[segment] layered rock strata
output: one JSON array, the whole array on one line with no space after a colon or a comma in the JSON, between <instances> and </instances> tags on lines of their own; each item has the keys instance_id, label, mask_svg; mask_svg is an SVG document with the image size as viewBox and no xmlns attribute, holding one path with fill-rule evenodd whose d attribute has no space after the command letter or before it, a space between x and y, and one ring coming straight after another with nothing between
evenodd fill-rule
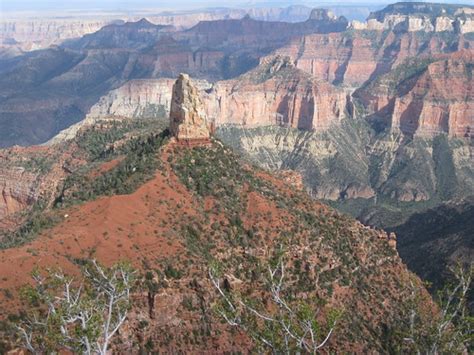
<instances>
[{"instance_id":1,"label":"layered rock strata","mask_svg":"<svg viewBox=\"0 0 474 355\"><path fill-rule=\"evenodd\" d=\"M432 35L423 36L416 32L398 33L391 31L364 31L360 30L326 34L312 34L293 39L289 44L274 51L271 56L279 55L290 57L295 66L321 80L353 88L357 88L379 75L386 73L410 57L426 58L444 53L474 48L474 41L465 36L453 34L448 36Z\"/></svg>"},{"instance_id":2,"label":"layered rock strata","mask_svg":"<svg viewBox=\"0 0 474 355\"><path fill-rule=\"evenodd\" d=\"M316 80L308 74L298 69L286 58L278 57L267 58L260 66L248 73L234 80L221 81L213 84L203 80L191 79L187 74L180 77L178 90L184 90L189 98L198 97L202 105L200 115L215 127L229 124L247 127L254 127L274 125L310 130L325 130L338 123L348 114L347 109L350 103L345 92L328 83ZM55 142L73 138L78 130L83 127L105 119L121 119L125 117L138 119L145 118L159 118L172 112L173 81L169 79L144 80L133 80L103 96L91 109L85 120L63 131L50 142ZM186 100L181 93L177 93L180 101ZM175 104L175 108L183 104L188 105L188 101Z\"/></svg>"},{"instance_id":3,"label":"layered rock strata","mask_svg":"<svg viewBox=\"0 0 474 355\"><path fill-rule=\"evenodd\" d=\"M474 90L472 82L474 63L474 51L466 50L436 59L434 58L424 61L413 59L402 64L391 73L381 77L368 86L357 91L354 95L363 103L370 120L377 120L383 122L384 126L389 126L395 132L400 132L412 136L433 137L441 133L445 133L452 137L469 138L473 137L472 129L474 125Z\"/></svg>"},{"instance_id":4,"label":"layered rock strata","mask_svg":"<svg viewBox=\"0 0 474 355\"><path fill-rule=\"evenodd\" d=\"M393 30L401 32L447 32L465 33L474 32L474 7L459 5L454 5L416 2L412 3L393 3L382 10L372 13L368 18L366 23L354 22L351 26L356 29L377 30Z\"/></svg>"},{"instance_id":5,"label":"layered rock strata","mask_svg":"<svg viewBox=\"0 0 474 355\"><path fill-rule=\"evenodd\" d=\"M324 130L337 123L346 116L347 97L344 91L337 89L328 83L319 81L295 67L288 58L278 56L266 60L256 69L234 80L218 82L207 96L206 103L208 113L215 123L216 127L227 124L235 124L247 127L254 127L272 125L297 128L305 130Z\"/></svg>"}]
</instances>

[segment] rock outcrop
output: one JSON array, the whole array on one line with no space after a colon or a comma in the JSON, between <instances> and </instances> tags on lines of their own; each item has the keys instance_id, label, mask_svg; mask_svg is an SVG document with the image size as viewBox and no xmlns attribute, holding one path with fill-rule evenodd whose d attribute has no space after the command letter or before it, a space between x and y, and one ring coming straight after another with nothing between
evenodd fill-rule
<instances>
[{"instance_id":1,"label":"rock outcrop","mask_svg":"<svg viewBox=\"0 0 474 355\"><path fill-rule=\"evenodd\" d=\"M146 118L161 116L168 116L171 104L172 88L175 80L171 79L136 79L128 82L122 86L111 91L100 99L90 110L86 119L101 119L109 117Z\"/></svg>"},{"instance_id":2,"label":"rock outcrop","mask_svg":"<svg viewBox=\"0 0 474 355\"><path fill-rule=\"evenodd\" d=\"M28 206L37 199L37 195L34 190L34 186L36 185L36 175L26 172L24 168L20 167L9 168L7 171L0 171L0 222L6 217L16 213L22 210L27 206Z\"/></svg>"},{"instance_id":3,"label":"rock outcrop","mask_svg":"<svg viewBox=\"0 0 474 355\"><path fill-rule=\"evenodd\" d=\"M80 204L44 213L60 213L55 224L42 229L29 241L2 251L0 261L2 273L2 289L8 291L0 292L0 320L19 310L28 311L18 295L19 289L31 279L30 274L35 268L48 269L57 267L75 276L80 265L74 261L91 255L102 264L113 264L125 259L130 260L140 274L148 273L160 283L155 293L139 290L131 295L134 301L126 323L111 346L111 352L137 354L144 345L153 352L205 353L212 349L215 353L250 352L259 345L252 343L251 333L237 332L212 310L222 299L209 279L209 259L222 266L223 276L233 289L258 302L258 308L273 316L275 308L260 301L271 297L265 275L255 275L251 271L259 265L270 265L283 243L286 280L285 285L291 307L299 307L302 298L312 307L315 299L322 320L328 319L335 309L344 309L345 315L338 323L337 336L331 338L324 351L344 353L359 349L364 353L371 353L383 348L387 338L384 330L397 326L409 316L399 313L404 301L412 291L408 279L421 286L421 281L413 278L397 254L390 246L388 235L364 227L355 221L318 202L274 176L239 160L229 149L215 143L204 150L173 149L169 144L151 153L160 163L159 172L149 174L149 180L127 194L112 194L98 198L91 185L85 184L83 192L92 198ZM134 145L130 154L139 158L143 152L142 147ZM124 186L130 182L118 174L117 185ZM0 339L5 339L5 328L0 328ZM203 314L207 316L204 324L210 331L203 331ZM426 293L424 306L429 306L430 298ZM383 294L372 290L384 289ZM82 179L81 174L71 177ZM148 140L148 133L141 139Z\"/></svg>"},{"instance_id":4,"label":"rock outcrop","mask_svg":"<svg viewBox=\"0 0 474 355\"><path fill-rule=\"evenodd\" d=\"M170 130L173 137L180 141L205 140L210 139L210 132L204 107L198 90L187 74L181 74L173 87L173 92L170 111Z\"/></svg>"},{"instance_id":5,"label":"rock outcrop","mask_svg":"<svg viewBox=\"0 0 474 355\"><path fill-rule=\"evenodd\" d=\"M65 167L72 161L68 153L62 153L46 147L32 147L26 148L15 147L8 149L0 150L0 230L6 230L16 225L21 222L23 217L20 213L23 212L40 200L46 205L50 204L55 198L57 190L68 173Z\"/></svg>"},{"instance_id":6,"label":"rock outcrop","mask_svg":"<svg viewBox=\"0 0 474 355\"><path fill-rule=\"evenodd\" d=\"M337 18L332 11L331 11L324 9L313 9L310 15L309 20L324 21L328 21L337 20Z\"/></svg>"}]
</instances>

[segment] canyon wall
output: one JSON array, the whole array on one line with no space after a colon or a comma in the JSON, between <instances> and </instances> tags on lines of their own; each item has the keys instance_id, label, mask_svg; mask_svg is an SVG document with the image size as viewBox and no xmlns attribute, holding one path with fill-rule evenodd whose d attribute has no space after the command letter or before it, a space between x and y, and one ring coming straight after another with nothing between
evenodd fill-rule
<instances>
[{"instance_id":1,"label":"canyon wall","mask_svg":"<svg viewBox=\"0 0 474 355\"><path fill-rule=\"evenodd\" d=\"M347 97L343 90L337 89L328 83L318 81L293 66L289 59L284 57L269 58L254 70L234 80L218 82L207 97L208 116L214 121L216 126L228 124L234 124L251 127L274 125L297 128L305 130L324 130L337 123L346 116Z\"/></svg>"},{"instance_id":2,"label":"canyon wall","mask_svg":"<svg viewBox=\"0 0 474 355\"><path fill-rule=\"evenodd\" d=\"M459 52L423 61L412 59L399 66L393 72L379 78L369 85L357 91L354 96L359 100L365 108L368 119L382 122L384 126L389 126L393 132L400 132L412 136L433 137L441 133L446 133L452 137L465 138L469 139L473 137L472 132L474 125L474 91L472 82L474 63L474 50L465 50Z\"/></svg>"},{"instance_id":3,"label":"canyon wall","mask_svg":"<svg viewBox=\"0 0 474 355\"><path fill-rule=\"evenodd\" d=\"M45 48L51 45L57 45L68 39L79 38L85 35L93 33L110 24L122 24L127 21L137 21L145 17L154 24L172 26L178 29L185 29L196 25L201 21L211 21L226 18L233 18L238 19L244 17L246 12L242 10L225 9L213 11L199 11L188 13L155 14L151 13L123 14L112 14L108 16L101 14L70 14L60 17L52 15L41 17L32 16L29 18L22 14L13 14L11 18L4 18L0 20L0 45L7 46L15 46L27 51Z\"/></svg>"},{"instance_id":4,"label":"canyon wall","mask_svg":"<svg viewBox=\"0 0 474 355\"><path fill-rule=\"evenodd\" d=\"M202 22L190 30L175 33L165 26L157 26L146 20L120 25L108 25L97 32L65 43L61 46L33 52L16 58L1 69L0 88L0 148L17 144L22 145L40 144L50 139L60 131L84 119L87 113L100 97L134 79L176 78L181 73L188 73L191 77L213 81L234 78L257 66L260 58L289 42L292 38L311 33L346 29L347 23L346 19L330 17L325 11L316 11L308 21L297 23L267 22L254 20L250 18Z\"/></svg>"},{"instance_id":5,"label":"canyon wall","mask_svg":"<svg viewBox=\"0 0 474 355\"><path fill-rule=\"evenodd\" d=\"M389 30L415 32L419 31L424 32L450 32L467 33L474 32L474 7L462 5L455 5L431 3L406 3L401 2L390 5L381 10L371 13L366 22L367 23L353 22L352 27L357 29L380 30Z\"/></svg>"},{"instance_id":6,"label":"canyon wall","mask_svg":"<svg viewBox=\"0 0 474 355\"><path fill-rule=\"evenodd\" d=\"M91 108L86 118L105 118L109 116L137 118L147 118L160 115L164 116L168 116L171 100L171 89L175 79L136 79L128 82L122 86L109 92L108 94L100 98L98 102Z\"/></svg>"},{"instance_id":7,"label":"canyon wall","mask_svg":"<svg viewBox=\"0 0 474 355\"><path fill-rule=\"evenodd\" d=\"M272 55L290 56L296 67L309 73L319 79L336 84L341 84L352 88L356 88L378 75L386 73L409 57L427 57L455 50L474 48L474 41L462 35L452 34L448 36L434 35L425 36L415 32L400 33L379 31L366 31L360 30L326 34L316 34L306 35L293 40L290 44L276 50Z\"/></svg>"},{"instance_id":8,"label":"canyon wall","mask_svg":"<svg viewBox=\"0 0 474 355\"><path fill-rule=\"evenodd\" d=\"M105 26L115 22L124 22L120 19L80 19L76 18L64 19L59 19L55 18L45 19L38 18L32 19L9 19L3 18L0 22L0 45L7 46L15 46L25 51L35 50L45 48L51 45L58 44L67 39L80 37L86 34L95 32Z\"/></svg>"},{"instance_id":9,"label":"canyon wall","mask_svg":"<svg viewBox=\"0 0 474 355\"><path fill-rule=\"evenodd\" d=\"M152 11L128 13L113 13L109 15L89 13L68 13L57 16L53 14L33 14L13 13L0 19L0 46L20 49L26 51L41 49L53 45L57 45L68 39L79 38L85 35L93 33L110 24L119 24L129 21L137 21L144 17L154 24L172 26L177 30L189 29L202 21L213 21L227 19L240 19L248 15L255 20L274 21L299 22L307 20L311 13L312 9L304 6L291 6L286 8L280 8L220 9L203 10L180 12L157 13Z\"/></svg>"},{"instance_id":10,"label":"canyon wall","mask_svg":"<svg viewBox=\"0 0 474 355\"><path fill-rule=\"evenodd\" d=\"M317 81L308 74L294 67L288 58L278 57L266 59L258 68L233 80L222 81L212 84L204 80L193 80L204 102L204 109L211 124L216 127L228 124L250 127L273 125L297 128L305 130L325 130L334 124L338 124L347 114L348 99L346 93L328 83ZM97 120L124 118L155 118L166 117L169 113L174 79L143 79L130 81L100 98L87 115L85 120L60 133L52 142L73 138L75 134L81 127L94 124Z\"/></svg>"}]
</instances>

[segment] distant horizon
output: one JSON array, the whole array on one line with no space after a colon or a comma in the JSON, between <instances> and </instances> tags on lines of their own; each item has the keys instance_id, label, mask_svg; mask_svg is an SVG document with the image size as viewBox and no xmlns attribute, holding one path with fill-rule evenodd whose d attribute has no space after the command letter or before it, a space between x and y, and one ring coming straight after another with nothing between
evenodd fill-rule
<instances>
[{"instance_id":1,"label":"distant horizon","mask_svg":"<svg viewBox=\"0 0 474 355\"><path fill-rule=\"evenodd\" d=\"M315 7L370 6L384 6L401 1L373 0L369 1L347 0L341 2L334 0L326 0L321 2L310 0L292 1L294 0L276 0L272 1L264 0L227 0L224 5L221 1L213 0L202 0L192 1L190 0L160 1L158 5L155 0L139 0L135 1L115 0L70 0L66 2L58 0L0 0L0 12L22 12L39 11L43 12L64 11L78 11L91 10L107 12L121 12L153 10L158 11L173 11L194 10L210 8L241 8L264 7L284 7L300 5L304 6ZM451 0L431 1L406 1L409 2L429 2L453 4L467 5L474 6L474 0L455 1Z\"/></svg>"}]
</instances>

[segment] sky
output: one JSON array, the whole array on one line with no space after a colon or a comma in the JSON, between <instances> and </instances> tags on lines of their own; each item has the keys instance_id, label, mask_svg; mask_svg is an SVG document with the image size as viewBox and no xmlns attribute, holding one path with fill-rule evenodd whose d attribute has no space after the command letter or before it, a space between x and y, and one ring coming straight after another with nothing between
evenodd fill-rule
<instances>
[{"instance_id":1,"label":"sky","mask_svg":"<svg viewBox=\"0 0 474 355\"><path fill-rule=\"evenodd\" d=\"M341 1L333 0L314 1L310 0L222 0L135 0L0 0L0 11L46 11L72 9L84 10L87 9L99 9L113 11L153 8L160 9L174 9L178 10L211 7L245 7L268 6L286 6L298 4L312 6L323 6L326 4L336 5L347 4L373 4L382 5L397 1L377 0L345 0ZM459 2L474 5L474 0L439 0L435 2Z\"/></svg>"}]
</instances>

